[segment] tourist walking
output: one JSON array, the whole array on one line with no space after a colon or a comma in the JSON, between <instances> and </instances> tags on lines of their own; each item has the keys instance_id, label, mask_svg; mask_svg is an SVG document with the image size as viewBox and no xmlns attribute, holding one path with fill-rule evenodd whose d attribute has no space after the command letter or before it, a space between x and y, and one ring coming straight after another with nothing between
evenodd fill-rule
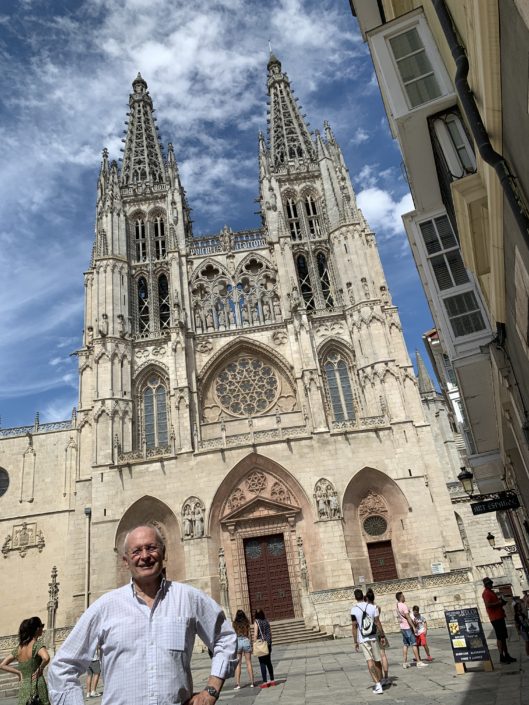
<instances>
[{"instance_id":1,"label":"tourist walking","mask_svg":"<svg viewBox=\"0 0 529 705\"><path fill-rule=\"evenodd\" d=\"M272 645L272 638L270 625L262 609L258 609L255 613L254 618L253 631L254 651L258 658L260 666L262 678L262 682L260 688L275 686L273 665L271 661ZM260 655L256 642L259 642L259 648L263 647L263 651L267 649L263 644L266 644L268 652ZM268 671L269 680L267 676Z\"/></svg>"},{"instance_id":2,"label":"tourist walking","mask_svg":"<svg viewBox=\"0 0 529 705\"><path fill-rule=\"evenodd\" d=\"M385 646L385 635L380 621L378 608L365 600L362 590L357 588L354 593L357 604L351 608L352 632L356 652L361 651L366 661L369 672L374 683L373 694L383 694L381 655L377 632L382 642Z\"/></svg>"},{"instance_id":3,"label":"tourist walking","mask_svg":"<svg viewBox=\"0 0 529 705\"><path fill-rule=\"evenodd\" d=\"M254 679L253 668L251 658L251 654L252 650L250 638L250 623L244 611L239 609L232 624L237 637L237 655L238 659L235 671L235 676L236 684L234 689L240 689L240 684L243 653L245 658L247 671L250 679L250 687L254 687Z\"/></svg>"},{"instance_id":4,"label":"tourist walking","mask_svg":"<svg viewBox=\"0 0 529 705\"><path fill-rule=\"evenodd\" d=\"M226 678L232 675L236 662L236 636L221 607L203 592L189 585L167 580L164 574L165 544L162 534L153 526L138 526L125 536L122 559L131 573L131 582L105 594L94 602L81 617L51 663L48 674L51 702L55 705L78 705L82 700L80 677L87 670L95 650L99 644L104 684L102 705L147 705L151 703L171 703L175 705L214 705ZM196 634L213 653L208 680L199 692L193 692L191 661Z\"/></svg>"},{"instance_id":5,"label":"tourist walking","mask_svg":"<svg viewBox=\"0 0 529 705\"><path fill-rule=\"evenodd\" d=\"M403 668L407 669L410 665L407 660L408 656L408 648L411 647L413 652L417 667L420 668L428 666L420 660L416 640L416 629L408 607L405 602L405 597L403 592L396 592L396 611L403 642Z\"/></svg>"},{"instance_id":6,"label":"tourist walking","mask_svg":"<svg viewBox=\"0 0 529 705\"><path fill-rule=\"evenodd\" d=\"M498 650L500 654L500 663L508 664L516 661L517 659L509 655L507 644L508 634L506 624L504 606L507 602L492 590L493 582L488 576L483 579L484 590L482 595L488 616L496 636Z\"/></svg>"},{"instance_id":7,"label":"tourist walking","mask_svg":"<svg viewBox=\"0 0 529 705\"><path fill-rule=\"evenodd\" d=\"M424 648L426 655L426 660L430 662L433 660L430 654L429 647L427 641L427 619L420 613L419 606L416 605L412 607L413 615L412 616L416 631L416 644L420 659L420 647Z\"/></svg>"},{"instance_id":8,"label":"tourist walking","mask_svg":"<svg viewBox=\"0 0 529 705\"><path fill-rule=\"evenodd\" d=\"M87 698L98 697L100 694L96 691L100 676L100 663L98 650L96 650L87 671L86 682L86 686Z\"/></svg>"},{"instance_id":9,"label":"tourist walking","mask_svg":"<svg viewBox=\"0 0 529 705\"><path fill-rule=\"evenodd\" d=\"M10 656L4 658L0 665L1 670L17 675L21 684L18 693L18 705L25 705L30 698L36 694L39 696L42 705L49 705L48 689L43 675L46 665L50 662L50 657L42 639L44 626L39 617L33 617L22 621L18 631L19 642L18 646L14 648ZM13 661L17 661L17 668L10 666Z\"/></svg>"},{"instance_id":10,"label":"tourist walking","mask_svg":"<svg viewBox=\"0 0 529 705\"><path fill-rule=\"evenodd\" d=\"M379 646L382 671L382 676L381 683L383 686L391 683L389 676L389 667L386 650L390 646L386 636L383 639L377 629L377 639ZM365 598L368 603L375 606L378 611L379 617L381 616L382 609L375 603L375 597L374 592L370 587L366 592Z\"/></svg>"}]
</instances>

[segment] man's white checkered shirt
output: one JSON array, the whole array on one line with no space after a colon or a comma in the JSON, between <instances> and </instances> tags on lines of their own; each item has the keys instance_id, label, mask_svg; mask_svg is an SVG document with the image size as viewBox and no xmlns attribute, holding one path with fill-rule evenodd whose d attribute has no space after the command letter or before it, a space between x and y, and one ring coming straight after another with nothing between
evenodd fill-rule
<instances>
[{"instance_id":1,"label":"man's white checkered shirt","mask_svg":"<svg viewBox=\"0 0 529 705\"><path fill-rule=\"evenodd\" d=\"M49 694L53 705L84 705L80 676L87 671L95 650L99 646L104 689L102 705L181 705L192 695L193 689L190 664L196 634L212 650L211 675L223 678L231 676L236 662L236 636L219 605L204 593L190 586L170 581L163 581L152 608L136 595L132 583L104 595L91 605L79 620L50 665L48 675Z\"/></svg>"}]
</instances>

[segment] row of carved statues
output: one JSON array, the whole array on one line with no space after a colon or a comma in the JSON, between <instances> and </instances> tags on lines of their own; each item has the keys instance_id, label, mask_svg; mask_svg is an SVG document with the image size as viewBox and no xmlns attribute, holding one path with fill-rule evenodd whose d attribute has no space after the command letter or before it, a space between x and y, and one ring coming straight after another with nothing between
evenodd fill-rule
<instances>
[{"instance_id":1,"label":"row of carved statues","mask_svg":"<svg viewBox=\"0 0 529 705\"><path fill-rule=\"evenodd\" d=\"M199 332L236 328L278 322L282 320L281 308L278 295L274 294L255 298L251 296L240 296L236 302L229 295L222 298L217 296L216 300L206 299L195 302L194 311L195 329Z\"/></svg>"}]
</instances>

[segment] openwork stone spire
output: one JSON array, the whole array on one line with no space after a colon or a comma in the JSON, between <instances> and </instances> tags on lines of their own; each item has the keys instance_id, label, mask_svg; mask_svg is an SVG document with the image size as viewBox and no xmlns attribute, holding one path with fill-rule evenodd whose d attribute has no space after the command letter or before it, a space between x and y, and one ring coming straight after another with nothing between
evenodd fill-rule
<instances>
[{"instance_id":1,"label":"openwork stone spire","mask_svg":"<svg viewBox=\"0 0 529 705\"><path fill-rule=\"evenodd\" d=\"M270 99L269 114L269 138L271 161L274 168L291 163L315 159L314 146L306 123L294 98L288 77L282 70L280 61L271 53L268 65L268 90Z\"/></svg>"},{"instance_id":2,"label":"openwork stone spire","mask_svg":"<svg viewBox=\"0 0 529 705\"><path fill-rule=\"evenodd\" d=\"M435 388L422 357L418 351L416 351L418 386L419 392L421 396L426 395L435 394L436 392Z\"/></svg>"},{"instance_id":3,"label":"openwork stone spire","mask_svg":"<svg viewBox=\"0 0 529 705\"><path fill-rule=\"evenodd\" d=\"M160 183L165 181L165 173L162 154L156 131L153 113L153 105L152 100L147 90L147 84L139 72L132 84L133 92L128 99L130 108L121 177L121 185L131 185L137 183Z\"/></svg>"}]
</instances>

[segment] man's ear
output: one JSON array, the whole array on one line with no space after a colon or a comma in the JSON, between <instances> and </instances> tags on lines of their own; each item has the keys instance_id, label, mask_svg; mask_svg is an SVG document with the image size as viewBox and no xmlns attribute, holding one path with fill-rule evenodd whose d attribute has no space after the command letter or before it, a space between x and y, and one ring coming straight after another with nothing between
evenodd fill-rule
<instances>
[{"instance_id":1,"label":"man's ear","mask_svg":"<svg viewBox=\"0 0 529 705\"><path fill-rule=\"evenodd\" d=\"M126 554L122 554L122 561L126 564L128 565L127 557Z\"/></svg>"}]
</instances>

